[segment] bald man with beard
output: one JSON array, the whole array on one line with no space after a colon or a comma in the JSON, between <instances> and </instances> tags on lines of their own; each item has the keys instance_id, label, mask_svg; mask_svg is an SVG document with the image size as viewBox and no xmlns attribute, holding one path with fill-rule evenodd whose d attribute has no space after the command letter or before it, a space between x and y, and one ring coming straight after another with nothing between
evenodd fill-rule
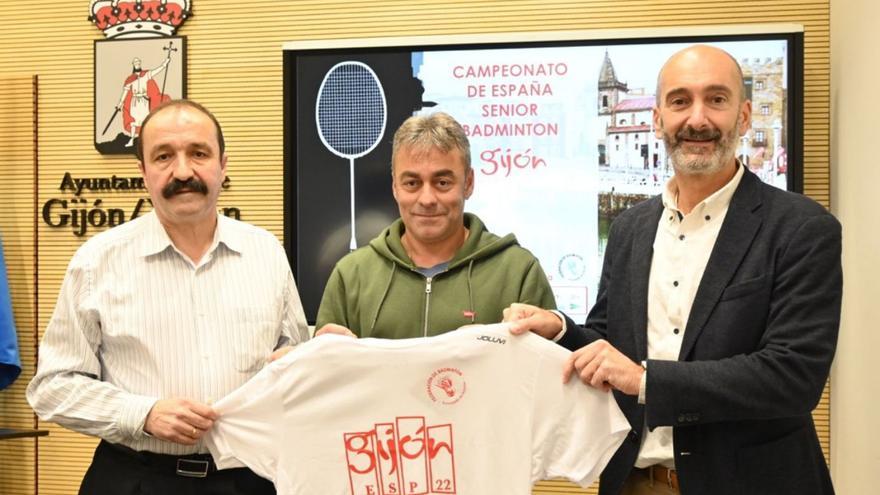
<instances>
[{"instance_id":1,"label":"bald man with beard","mask_svg":"<svg viewBox=\"0 0 880 495\"><path fill-rule=\"evenodd\" d=\"M826 495L834 492L811 414L820 399L834 355L838 335L842 289L840 224L824 207L805 197L764 184L735 158L736 142L750 129L751 102L746 98L741 68L727 52L698 44L672 55L659 73L654 114L655 133L663 139L675 172L662 194L623 212L611 226L597 300L582 328L568 318L530 306L515 304L505 311L506 320L515 321L514 334L531 330L574 351L563 371L567 380L575 376L586 384L612 392L634 429L602 474L599 494Z\"/></svg>"}]
</instances>

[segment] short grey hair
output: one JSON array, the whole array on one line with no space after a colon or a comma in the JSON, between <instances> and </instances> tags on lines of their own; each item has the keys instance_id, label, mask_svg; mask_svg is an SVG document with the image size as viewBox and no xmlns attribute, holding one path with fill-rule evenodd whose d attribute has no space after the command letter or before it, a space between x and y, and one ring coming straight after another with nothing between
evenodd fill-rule
<instances>
[{"instance_id":1,"label":"short grey hair","mask_svg":"<svg viewBox=\"0 0 880 495\"><path fill-rule=\"evenodd\" d=\"M455 150L459 151L465 166L465 173L471 169L470 146L467 136L462 126L451 116L443 112L436 112L426 116L412 116L405 121L394 134L392 148L392 175L398 153L404 148L417 153L428 153L433 150L438 150L445 154Z\"/></svg>"}]
</instances>

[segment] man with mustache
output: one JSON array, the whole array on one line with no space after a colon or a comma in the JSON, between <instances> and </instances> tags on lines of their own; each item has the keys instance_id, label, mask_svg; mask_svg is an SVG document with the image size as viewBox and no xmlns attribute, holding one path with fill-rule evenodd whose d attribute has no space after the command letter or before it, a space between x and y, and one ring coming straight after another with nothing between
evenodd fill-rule
<instances>
[{"instance_id":1,"label":"man with mustache","mask_svg":"<svg viewBox=\"0 0 880 495\"><path fill-rule=\"evenodd\" d=\"M69 264L56 307L41 344L38 371L27 389L27 398L40 418L101 439L80 489L80 494L275 494L273 485L247 469L217 470L202 439L218 417L211 404L239 387L259 371L275 348L307 340L308 330L286 255L275 237L267 231L217 214L217 201L226 172L227 158L221 126L208 110L191 100L175 100L159 106L145 119L137 146L138 164L155 209L148 214L95 236L80 247Z\"/></svg>"},{"instance_id":2,"label":"man with mustache","mask_svg":"<svg viewBox=\"0 0 880 495\"><path fill-rule=\"evenodd\" d=\"M493 323L501 320L503 309L516 301L548 308L556 308L552 291L538 260L528 251L520 247L512 233L501 238L491 233L476 215L464 212L464 205L474 189L474 173L471 167L469 142L460 124L447 114L439 112L428 116L415 116L406 120L394 134L392 156L392 188L401 216L366 246L351 253L338 262L327 283L317 317L318 333L331 332L366 337L401 338L437 335L471 323Z\"/></svg>"},{"instance_id":3,"label":"man with mustache","mask_svg":"<svg viewBox=\"0 0 880 495\"><path fill-rule=\"evenodd\" d=\"M698 44L674 54L664 65L658 78L654 125L665 144L676 173L662 194L621 213L611 227L596 303L582 328L567 318L526 305L513 305L505 311L506 319L514 321L513 334L531 330L574 350L563 371L566 380L574 375L590 386L612 391L633 429L601 476L600 494L832 494L833 489L811 414L822 393L836 348L842 288L840 224L826 209L806 197L767 186L735 159L735 142L750 128L751 102L746 99L741 68L727 52Z\"/></svg>"}]
</instances>

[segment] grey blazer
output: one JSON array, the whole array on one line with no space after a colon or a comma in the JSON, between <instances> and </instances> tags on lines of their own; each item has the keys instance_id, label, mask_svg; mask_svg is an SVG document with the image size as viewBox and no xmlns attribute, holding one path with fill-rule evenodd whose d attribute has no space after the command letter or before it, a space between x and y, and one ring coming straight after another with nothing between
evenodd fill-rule
<instances>
[{"instance_id":1,"label":"grey blazer","mask_svg":"<svg viewBox=\"0 0 880 495\"><path fill-rule=\"evenodd\" d=\"M811 415L820 398L834 354L838 333L842 288L840 223L820 205L801 195L786 192L765 184L747 169L734 195L696 294L677 361L647 360L646 406L638 405L636 397L614 393L633 429L601 476L601 495L618 494L636 459L644 427L673 426L675 460L683 495L832 494L833 489ZM611 226L597 300L583 328L568 320L569 329L559 344L573 350L602 337L637 363L647 358L647 299L652 247L663 205L657 196L622 213Z\"/></svg>"}]
</instances>

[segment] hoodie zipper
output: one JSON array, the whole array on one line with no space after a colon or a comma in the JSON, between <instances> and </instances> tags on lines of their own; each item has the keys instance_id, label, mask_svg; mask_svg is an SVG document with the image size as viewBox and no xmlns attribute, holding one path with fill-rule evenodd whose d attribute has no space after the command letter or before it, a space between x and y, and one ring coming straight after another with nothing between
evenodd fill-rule
<instances>
[{"instance_id":1,"label":"hoodie zipper","mask_svg":"<svg viewBox=\"0 0 880 495\"><path fill-rule=\"evenodd\" d=\"M426 297L425 309L424 322L424 337L428 336L428 321L430 302L431 289L432 281L433 277L426 277L426 285L425 289Z\"/></svg>"}]
</instances>

